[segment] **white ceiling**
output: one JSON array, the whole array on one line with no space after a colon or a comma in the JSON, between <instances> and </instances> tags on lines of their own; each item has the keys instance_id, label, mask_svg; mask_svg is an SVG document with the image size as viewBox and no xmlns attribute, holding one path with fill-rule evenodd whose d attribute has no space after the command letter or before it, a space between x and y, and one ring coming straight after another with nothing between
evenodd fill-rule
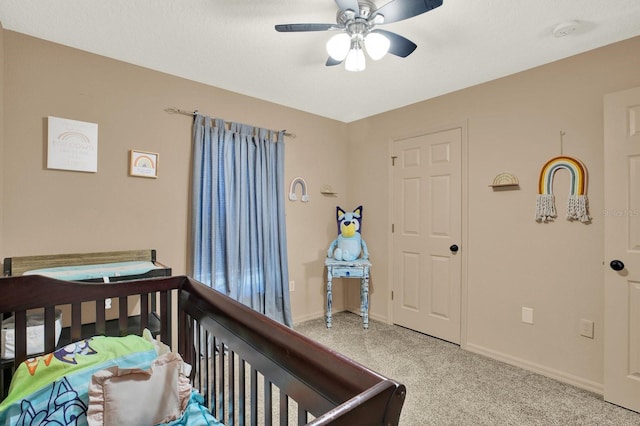
<instances>
[{"instance_id":1,"label":"white ceiling","mask_svg":"<svg viewBox=\"0 0 640 426\"><path fill-rule=\"evenodd\" d=\"M419 45L415 52L405 59L389 55L376 62L368 60L365 72L348 72L342 66L326 67L325 43L334 32L277 33L274 24L295 23L335 23L337 5L331 0L0 0L0 19L4 28L229 90L348 123L352 121L448 93L625 39L640 35L640 0L444 0L443 6L413 18L380 27L404 36ZM557 25L570 20L576 20L581 26L573 34L559 38L551 34ZM379 7L388 0L374 0Z\"/></svg>"}]
</instances>

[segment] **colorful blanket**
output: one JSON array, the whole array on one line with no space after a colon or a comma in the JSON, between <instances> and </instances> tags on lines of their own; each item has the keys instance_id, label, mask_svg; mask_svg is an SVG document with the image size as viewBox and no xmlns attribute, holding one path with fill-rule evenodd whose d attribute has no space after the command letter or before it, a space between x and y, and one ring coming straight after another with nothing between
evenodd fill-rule
<instances>
[{"instance_id":1,"label":"colorful blanket","mask_svg":"<svg viewBox=\"0 0 640 426\"><path fill-rule=\"evenodd\" d=\"M27 360L19 366L14 375L8 396L0 405L0 425L37 425L41 424L82 425L87 424L86 415L88 404L88 388L92 375L96 372L115 365L125 368L133 368L148 369L157 355L153 343L134 335L123 337L107 337L99 336L73 343L52 353Z\"/></svg>"},{"instance_id":2,"label":"colorful blanket","mask_svg":"<svg viewBox=\"0 0 640 426\"><path fill-rule=\"evenodd\" d=\"M180 418L174 421L164 424L168 426L225 426L216 419L214 417L204 405L204 399L201 394L194 390L191 394L187 407Z\"/></svg>"}]
</instances>

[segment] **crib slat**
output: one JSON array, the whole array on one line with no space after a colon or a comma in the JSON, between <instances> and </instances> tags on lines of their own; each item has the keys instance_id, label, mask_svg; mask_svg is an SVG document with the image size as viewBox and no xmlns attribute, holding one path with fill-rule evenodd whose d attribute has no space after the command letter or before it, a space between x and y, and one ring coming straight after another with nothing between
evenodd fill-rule
<instances>
[{"instance_id":1,"label":"crib slat","mask_svg":"<svg viewBox=\"0 0 640 426\"><path fill-rule=\"evenodd\" d=\"M140 328L139 332L142 336L143 329L148 328L149 322L149 297L148 293L142 293L140 296Z\"/></svg>"},{"instance_id":2,"label":"crib slat","mask_svg":"<svg viewBox=\"0 0 640 426\"><path fill-rule=\"evenodd\" d=\"M72 303L71 306L71 331L70 329L71 337L71 341L75 342L81 339L81 323L82 325L81 316L81 303Z\"/></svg>"},{"instance_id":3,"label":"crib slat","mask_svg":"<svg viewBox=\"0 0 640 426\"><path fill-rule=\"evenodd\" d=\"M10 381L9 371L7 371L11 369L4 368L0 369L0 400L4 400L6 397L5 393L5 389L7 389ZM6 375L7 379L4 379ZM0 320L2 319L0 316ZM13 373L12 370L11 373Z\"/></svg>"},{"instance_id":4,"label":"crib slat","mask_svg":"<svg viewBox=\"0 0 640 426\"><path fill-rule=\"evenodd\" d=\"M170 296L169 292L165 290L160 292L160 308L161 316L160 314L161 340L166 344L171 345L171 335L170 318L171 314L168 308L170 305Z\"/></svg>"},{"instance_id":5,"label":"crib slat","mask_svg":"<svg viewBox=\"0 0 640 426\"><path fill-rule=\"evenodd\" d=\"M216 389L215 375L216 373L216 341L215 336L209 336L207 342L209 357L205 361L207 364L207 371L205 379L205 384L209 401L207 405L209 407L215 407L216 401L215 395ZM215 413L215 410L211 412Z\"/></svg>"},{"instance_id":6,"label":"crib slat","mask_svg":"<svg viewBox=\"0 0 640 426\"><path fill-rule=\"evenodd\" d=\"M211 343L211 361L207 361L211 363L211 372L207 383L209 387L209 392L210 408L212 413L216 413L217 411L216 387L217 379L217 367L215 359L217 352L217 339L213 335Z\"/></svg>"},{"instance_id":7,"label":"crib slat","mask_svg":"<svg viewBox=\"0 0 640 426\"><path fill-rule=\"evenodd\" d=\"M257 392L258 394L257 377L257 370L252 367L251 370L251 397L250 401L251 415L251 425L256 426L258 422L258 399Z\"/></svg>"},{"instance_id":8,"label":"crib slat","mask_svg":"<svg viewBox=\"0 0 640 426\"><path fill-rule=\"evenodd\" d=\"M245 371L247 367L247 362L243 359L239 359L239 367L238 390L239 394L238 401L238 424L244 425L246 421L246 406L245 402L246 396L246 384Z\"/></svg>"},{"instance_id":9,"label":"crib slat","mask_svg":"<svg viewBox=\"0 0 640 426\"><path fill-rule=\"evenodd\" d=\"M306 425L307 423L307 411L299 407L298 412L298 425L301 426Z\"/></svg>"},{"instance_id":10,"label":"crib slat","mask_svg":"<svg viewBox=\"0 0 640 426\"><path fill-rule=\"evenodd\" d=\"M210 363L215 353L212 346L210 341L212 337L211 336L208 331L205 330L205 353L204 357L205 367L204 376L201 381L203 384L202 393L205 400L205 405L209 406L211 400L210 397Z\"/></svg>"},{"instance_id":11,"label":"crib slat","mask_svg":"<svg viewBox=\"0 0 640 426\"><path fill-rule=\"evenodd\" d=\"M280 408L279 412L280 424L282 426L287 426L288 424L288 413L289 415L288 406L288 396L285 392L281 390L280 393Z\"/></svg>"},{"instance_id":12,"label":"crib slat","mask_svg":"<svg viewBox=\"0 0 640 426\"><path fill-rule=\"evenodd\" d=\"M195 326L196 340L195 344L197 357L194 366L196 368L197 374L195 383L199 389L202 389L203 383L203 373L202 375L203 367L203 360L202 353L203 355L202 342L202 337L201 333L202 329L196 322Z\"/></svg>"},{"instance_id":13,"label":"crib slat","mask_svg":"<svg viewBox=\"0 0 640 426\"><path fill-rule=\"evenodd\" d=\"M23 310L14 312L15 336L15 358L17 362L22 362L27 359L26 336L27 327L26 324L26 311Z\"/></svg>"},{"instance_id":14,"label":"crib slat","mask_svg":"<svg viewBox=\"0 0 640 426\"><path fill-rule=\"evenodd\" d=\"M218 348L218 355L219 367L218 382L217 386L218 388L218 407L219 419L225 419L225 398L224 375L224 361L225 345L223 341L219 341ZM227 423L227 422L223 420L223 423Z\"/></svg>"},{"instance_id":15,"label":"crib slat","mask_svg":"<svg viewBox=\"0 0 640 426\"><path fill-rule=\"evenodd\" d=\"M47 353L52 352L55 348L55 306L49 306L44 308L44 352Z\"/></svg>"},{"instance_id":16,"label":"crib slat","mask_svg":"<svg viewBox=\"0 0 640 426\"><path fill-rule=\"evenodd\" d=\"M272 383L265 378L263 379L264 387L264 409L265 425L270 426L272 425L272 412L273 408L272 395Z\"/></svg>"},{"instance_id":17,"label":"crib slat","mask_svg":"<svg viewBox=\"0 0 640 426\"><path fill-rule=\"evenodd\" d=\"M101 299L97 299L95 303L96 315L96 320L95 325L96 331L96 335L105 335L106 331L105 298Z\"/></svg>"},{"instance_id":18,"label":"crib slat","mask_svg":"<svg viewBox=\"0 0 640 426\"><path fill-rule=\"evenodd\" d=\"M126 296L118 297L119 301L119 313L118 315L119 333L120 336L126 336L128 333L128 300Z\"/></svg>"},{"instance_id":19,"label":"crib slat","mask_svg":"<svg viewBox=\"0 0 640 426\"><path fill-rule=\"evenodd\" d=\"M227 353L228 377L227 385L228 395L228 418L230 419L229 424L235 424L234 420L233 422L235 412L234 408L235 394L235 388L234 384L235 380L235 355L233 351L229 348Z\"/></svg>"},{"instance_id":20,"label":"crib slat","mask_svg":"<svg viewBox=\"0 0 640 426\"><path fill-rule=\"evenodd\" d=\"M157 303L157 299L158 293L154 293L151 293L151 312L157 312L157 307L156 309Z\"/></svg>"}]
</instances>

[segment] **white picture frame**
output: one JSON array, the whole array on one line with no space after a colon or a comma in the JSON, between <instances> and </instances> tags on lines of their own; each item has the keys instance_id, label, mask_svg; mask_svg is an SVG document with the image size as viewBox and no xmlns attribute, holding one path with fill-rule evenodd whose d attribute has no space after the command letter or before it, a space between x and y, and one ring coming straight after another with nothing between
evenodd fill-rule
<instances>
[{"instance_id":1,"label":"white picture frame","mask_svg":"<svg viewBox=\"0 0 640 426\"><path fill-rule=\"evenodd\" d=\"M48 116L48 123L47 152L47 169L67 170L96 173L98 164L98 126L96 123L86 122L51 116Z\"/></svg>"}]
</instances>

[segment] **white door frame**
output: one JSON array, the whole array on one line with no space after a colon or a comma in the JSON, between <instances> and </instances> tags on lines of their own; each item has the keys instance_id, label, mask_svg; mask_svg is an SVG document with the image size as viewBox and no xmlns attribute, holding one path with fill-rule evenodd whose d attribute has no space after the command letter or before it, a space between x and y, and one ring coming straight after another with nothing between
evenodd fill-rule
<instances>
[{"instance_id":1,"label":"white door frame","mask_svg":"<svg viewBox=\"0 0 640 426\"><path fill-rule=\"evenodd\" d=\"M466 349L467 338L468 298L468 216L468 129L468 121L464 121L413 131L409 133L396 135L388 139L388 180L389 196L388 207L387 256L389 262L387 282L389 283L387 303L388 321L393 325L393 302L391 298L391 293L394 289L393 276L394 269L393 260L393 235L392 231L393 209L393 172L392 161L394 141L445 131L457 128L461 128L461 237L459 253L461 257L460 326L460 347Z\"/></svg>"}]
</instances>

